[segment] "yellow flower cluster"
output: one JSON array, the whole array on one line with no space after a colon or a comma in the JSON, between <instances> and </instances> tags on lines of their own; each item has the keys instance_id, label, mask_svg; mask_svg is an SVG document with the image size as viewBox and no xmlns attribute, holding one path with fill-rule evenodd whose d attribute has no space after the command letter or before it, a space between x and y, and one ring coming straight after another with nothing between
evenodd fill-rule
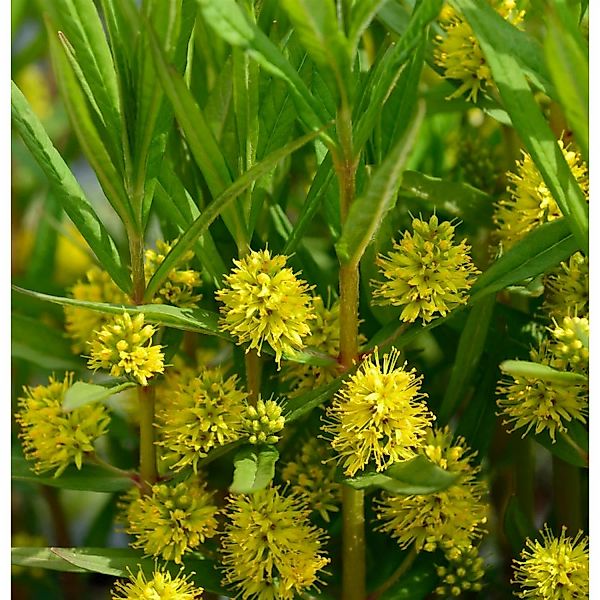
<instances>
[{"instance_id":1,"label":"yellow flower cluster","mask_svg":"<svg viewBox=\"0 0 600 600\"><path fill-rule=\"evenodd\" d=\"M247 405L244 415L243 422L243 430L248 436L248 441L252 444L273 444L277 442L279 438L278 433L283 430L285 423L285 419L282 413L282 407L278 402L271 399L266 401L259 398L255 406Z\"/></svg>"},{"instance_id":2,"label":"yellow flower cluster","mask_svg":"<svg viewBox=\"0 0 600 600\"><path fill-rule=\"evenodd\" d=\"M250 342L247 350L256 349L259 354L265 341L272 348L276 355L276 361L279 366L283 353L290 353L303 348L306 338L310 333L309 321L314 318L309 292L311 288L307 283L297 277L290 268L285 268L286 257L279 255L272 256L268 250L252 252L240 260L234 260L235 267L231 273L224 278L225 287L216 292L216 298L223 303L221 307L221 327L232 334L240 345Z\"/></svg>"},{"instance_id":3,"label":"yellow flower cluster","mask_svg":"<svg viewBox=\"0 0 600 600\"><path fill-rule=\"evenodd\" d=\"M587 373L589 369L589 319L584 318L565 316L560 325L554 320L554 328L550 328L552 340L549 346L549 351L553 354L557 366L563 369L569 369L581 373Z\"/></svg>"},{"instance_id":4,"label":"yellow flower cluster","mask_svg":"<svg viewBox=\"0 0 600 600\"><path fill-rule=\"evenodd\" d=\"M339 301L335 302L330 308L326 308L321 296L316 296L312 298L313 311L316 318L311 324L310 333L305 340L305 350L314 350L332 357L337 357L339 353L340 326L339 319ZM327 384L340 375L336 363L331 366L321 366L304 364L290 361L284 364L282 381L290 382L291 386L289 397L295 397Z\"/></svg>"},{"instance_id":5,"label":"yellow flower cluster","mask_svg":"<svg viewBox=\"0 0 600 600\"><path fill-rule=\"evenodd\" d=\"M123 315L117 316L103 326L89 344L91 350L88 365L91 369L106 369L115 377L126 375L134 379L145 387L155 374L164 372L163 354L159 345L152 346L152 337L157 330L150 324L144 325L144 313L139 313L132 318L128 313L124 311Z\"/></svg>"},{"instance_id":6,"label":"yellow flower cluster","mask_svg":"<svg viewBox=\"0 0 600 600\"><path fill-rule=\"evenodd\" d=\"M373 460L379 472L395 462L414 458L418 449L422 443L427 429L434 418L424 401L425 395L419 392L422 376L417 376L414 369L409 371L397 364L400 354L395 348L380 360L377 350L371 357L363 362L357 372L344 382L327 411L328 421L322 429L332 436L331 445L337 452L346 475L351 476L362 470Z\"/></svg>"},{"instance_id":7,"label":"yellow flower cluster","mask_svg":"<svg viewBox=\"0 0 600 600\"><path fill-rule=\"evenodd\" d=\"M398 243L394 241L394 249L386 257L380 256L377 261L386 280L380 283L376 282L374 296L380 298L382 303L403 307L400 319L405 322L413 322L421 316L425 324L440 315L445 316L456 307L467 302L467 294L478 272L469 255L470 248L464 240L457 244L453 242L455 227L449 222L439 222L435 215L430 218L429 222L418 219L413 220L414 233L404 232L402 240Z\"/></svg>"},{"instance_id":8,"label":"yellow flower cluster","mask_svg":"<svg viewBox=\"0 0 600 600\"><path fill-rule=\"evenodd\" d=\"M117 582L111 594L111 600L197 600L202 596L204 589L195 586L189 581L193 574L191 573L184 577L180 575L173 577L168 571L154 570L151 579L147 579L141 567L137 575L130 574L130 582Z\"/></svg>"},{"instance_id":9,"label":"yellow flower cluster","mask_svg":"<svg viewBox=\"0 0 600 600\"><path fill-rule=\"evenodd\" d=\"M222 547L225 582L237 588L239 597L244 599L271 600L291 600L314 586L318 581L318 572L329 562L321 548L325 533L311 524L309 519L310 511L299 496L282 496L277 488L272 487L247 495L230 496L228 512L229 521L225 530Z\"/></svg>"},{"instance_id":10,"label":"yellow flower cluster","mask_svg":"<svg viewBox=\"0 0 600 600\"><path fill-rule=\"evenodd\" d=\"M457 558L461 550L472 545L473 540L481 537L488 513L488 506L484 498L487 492L486 486L476 478L480 469L471 463L472 456L465 444L465 440L460 437L453 441L452 435L447 427L440 430L429 430L421 452L430 460L447 471L459 474L458 481L445 490L425 495L395 495L385 492L377 507L377 518L385 522L379 526L383 531L390 532L403 549L414 542L417 550L433 551L439 547L451 557Z\"/></svg>"},{"instance_id":11,"label":"yellow flower cluster","mask_svg":"<svg viewBox=\"0 0 600 600\"><path fill-rule=\"evenodd\" d=\"M467 100L477 102L477 97L480 92L484 92L492 80L492 74L478 42L469 24L449 6L445 6L441 15L441 25L445 35L436 37L437 44L434 55L435 63L444 70L444 76L448 79L458 80L462 83L447 99L458 98L467 92ZM518 11L515 0L501 0L492 3L499 14L510 23L515 26L521 23L525 15L525 11Z\"/></svg>"},{"instance_id":12,"label":"yellow flower cluster","mask_svg":"<svg viewBox=\"0 0 600 600\"><path fill-rule=\"evenodd\" d=\"M184 553L195 549L208 538L215 536L217 526L216 515L218 511L217 507L213 502L213 495L206 490L206 486L195 478L191 478L174 485L164 484L154 484L151 495L137 498L130 503L127 509L127 532L136 538L132 544L133 548L142 548L146 554L180 563Z\"/></svg>"},{"instance_id":13,"label":"yellow flower cluster","mask_svg":"<svg viewBox=\"0 0 600 600\"><path fill-rule=\"evenodd\" d=\"M532 598L538 600L584 600L589 598L589 559L588 538L580 531L574 538L566 536L566 528L562 528L560 536L556 538L547 526L541 533L541 541L527 539L526 546L521 553L520 560L514 560L514 581L521 589L516 595L521 598Z\"/></svg>"},{"instance_id":14,"label":"yellow flower cluster","mask_svg":"<svg viewBox=\"0 0 600 600\"><path fill-rule=\"evenodd\" d=\"M65 394L72 384L73 373L66 375L62 382L50 377L48 386L25 387L25 397L19 398L19 410L15 417L21 428L19 436L22 440L25 454L28 459L35 461L34 469L38 474L55 469L54 477L60 476L69 464L74 464L80 470L86 453L94 453L94 441L107 432L110 417L105 406L98 403L85 404L69 412L63 411L62 404Z\"/></svg>"},{"instance_id":15,"label":"yellow flower cluster","mask_svg":"<svg viewBox=\"0 0 600 600\"><path fill-rule=\"evenodd\" d=\"M558 268L546 276L544 282L546 290L546 295L543 307L551 318L559 320L566 316L577 315L581 317L587 317L589 313L589 258L578 252L571 256L567 262L562 262Z\"/></svg>"},{"instance_id":16,"label":"yellow flower cluster","mask_svg":"<svg viewBox=\"0 0 600 600\"><path fill-rule=\"evenodd\" d=\"M239 389L237 377L233 376L225 379L220 369L202 369L196 377L181 377L181 382L170 390L168 401L163 403L157 414L160 440L158 444L166 449L164 459L172 464L171 468L178 470L191 465L196 473L198 462L213 448L239 439L247 394Z\"/></svg>"},{"instance_id":17,"label":"yellow flower cluster","mask_svg":"<svg viewBox=\"0 0 600 600\"><path fill-rule=\"evenodd\" d=\"M182 307L196 307L198 302L201 298L201 294L194 294L195 289L201 285L200 272L190 268L190 263L194 257L193 251L188 251L181 257L179 266L170 270L167 278L153 299L153 303L162 303ZM159 239L156 244L156 250L147 249L145 253L145 279L149 281L178 240L169 243Z\"/></svg>"},{"instance_id":18,"label":"yellow flower cluster","mask_svg":"<svg viewBox=\"0 0 600 600\"><path fill-rule=\"evenodd\" d=\"M118 287L113 281L108 273L97 267L93 267L85 274L85 280L77 282L69 291L74 299L103 303L124 304L130 304L130 300ZM73 340L73 351L78 354L84 352L86 345L94 336L94 332L99 330L112 319L112 315L74 306L64 306L66 332Z\"/></svg>"},{"instance_id":19,"label":"yellow flower cluster","mask_svg":"<svg viewBox=\"0 0 600 600\"><path fill-rule=\"evenodd\" d=\"M537 227L547 222L560 218L562 213L529 154L522 150L523 157L521 161L517 161L517 171L506 173L511 185L508 189L509 197L499 201L494 216L494 221L498 228L495 234L503 249L507 250ZM589 178L587 166L579 153L572 149L561 140L558 141L564 157L584 195L589 199Z\"/></svg>"},{"instance_id":20,"label":"yellow flower cluster","mask_svg":"<svg viewBox=\"0 0 600 600\"><path fill-rule=\"evenodd\" d=\"M332 457L328 445L316 438L312 438L302 444L301 449L296 458L286 464L281 473L282 480L290 485L291 492L305 498L308 505L313 511L318 512L325 521L329 523L329 513L338 511L341 498L341 486L335 480L335 464L331 461Z\"/></svg>"},{"instance_id":21,"label":"yellow flower cluster","mask_svg":"<svg viewBox=\"0 0 600 600\"><path fill-rule=\"evenodd\" d=\"M447 566L436 566L436 572L441 581L434 591L437 596L445 599L453 597L460 597L463 593L474 592L479 592L483 589L483 585L481 581L485 573L483 564L483 560L478 554L478 549L472 546L471 547L455 549L451 556L446 555L447 562Z\"/></svg>"}]
</instances>

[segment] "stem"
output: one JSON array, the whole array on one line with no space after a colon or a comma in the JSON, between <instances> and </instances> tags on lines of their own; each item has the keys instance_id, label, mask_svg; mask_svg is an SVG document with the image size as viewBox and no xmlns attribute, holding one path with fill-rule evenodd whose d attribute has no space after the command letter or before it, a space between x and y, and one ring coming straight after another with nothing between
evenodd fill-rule
<instances>
[{"instance_id":1,"label":"stem","mask_svg":"<svg viewBox=\"0 0 600 600\"><path fill-rule=\"evenodd\" d=\"M531 440L525 438L518 441L515 447L518 458L516 462L516 476L515 474L516 493L520 508L526 516L529 521L533 523L534 513L534 492L533 488L534 476L534 463Z\"/></svg>"},{"instance_id":2,"label":"stem","mask_svg":"<svg viewBox=\"0 0 600 600\"><path fill-rule=\"evenodd\" d=\"M129 231L129 244L131 261L133 285L132 298L134 304L139 305L143 303L146 281L145 283L144 264L144 244L143 237L136 233Z\"/></svg>"},{"instance_id":3,"label":"stem","mask_svg":"<svg viewBox=\"0 0 600 600\"><path fill-rule=\"evenodd\" d=\"M154 428L155 398L155 391L153 387L145 387L141 386L137 388L140 408L140 475L142 495L149 494L152 486L158 479L156 456Z\"/></svg>"},{"instance_id":4,"label":"stem","mask_svg":"<svg viewBox=\"0 0 600 600\"><path fill-rule=\"evenodd\" d=\"M258 399L260 388L262 369L262 362L255 349L253 349L248 351L245 355L246 381L250 401L254 406Z\"/></svg>"},{"instance_id":5,"label":"stem","mask_svg":"<svg viewBox=\"0 0 600 600\"><path fill-rule=\"evenodd\" d=\"M582 527L581 503L581 485L579 469L573 465L567 463L563 461L555 455L553 455L553 478L554 500L556 518L558 525L565 525L571 535L575 535Z\"/></svg>"},{"instance_id":6,"label":"stem","mask_svg":"<svg viewBox=\"0 0 600 600\"><path fill-rule=\"evenodd\" d=\"M96 454L92 453L88 455L87 454L86 458L89 462L93 463L100 467L117 475L120 476L134 479L137 475L135 471L130 471L119 468L105 461Z\"/></svg>"},{"instance_id":7,"label":"stem","mask_svg":"<svg viewBox=\"0 0 600 600\"><path fill-rule=\"evenodd\" d=\"M589 467L589 457L588 453L584 450L565 432L560 432L559 434L563 439L565 441L575 450L586 464Z\"/></svg>"},{"instance_id":8,"label":"stem","mask_svg":"<svg viewBox=\"0 0 600 600\"><path fill-rule=\"evenodd\" d=\"M375 600L385 593L412 565L417 555L417 553L414 544L411 549L399 566L397 570L369 597L369 600Z\"/></svg>"}]
</instances>

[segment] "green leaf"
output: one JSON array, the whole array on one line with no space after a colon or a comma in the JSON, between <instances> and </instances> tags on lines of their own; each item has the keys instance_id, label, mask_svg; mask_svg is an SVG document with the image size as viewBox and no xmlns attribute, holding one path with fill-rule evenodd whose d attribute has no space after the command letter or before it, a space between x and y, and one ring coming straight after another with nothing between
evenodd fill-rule
<instances>
[{"instance_id":1,"label":"green leaf","mask_svg":"<svg viewBox=\"0 0 600 600\"><path fill-rule=\"evenodd\" d=\"M517 554L524 548L526 538L533 540L537 537L537 531L534 526L529 520L519 505L517 497L513 495L508 502L504 514L504 525L503 529L514 553Z\"/></svg>"},{"instance_id":2,"label":"green leaf","mask_svg":"<svg viewBox=\"0 0 600 600\"><path fill-rule=\"evenodd\" d=\"M505 108L509 114L514 127L557 203L577 241L579 248L587 253L589 229L588 207L585 197L565 159L554 135L534 98L524 73L515 57L505 50L505 40L501 32L497 27L499 16L490 5L478 3L473 0L452 0L451 4L461 12L472 27L490 67Z\"/></svg>"},{"instance_id":3,"label":"green leaf","mask_svg":"<svg viewBox=\"0 0 600 600\"><path fill-rule=\"evenodd\" d=\"M584 426L579 421L572 421L568 424L567 431L568 439L561 432L557 433L555 441L552 440L547 430L544 430L538 434L529 433L528 436L564 461L577 467L582 468L589 468L589 436Z\"/></svg>"},{"instance_id":4,"label":"green leaf","mask_svg":"<svg viewBox=\"0 0 600 600\"><path fill-rule=\"evenodd\" d=\"M447 423L467 394L468 388L478 366L483 353L496 300L494 296L489 296L471 308L465 325L462 331L456 353L456 357L451 374L438 414L438 426Z\"/></svg>"},{"instance_id":5,"label":"green leaf","mask_svg":"<svg viewBox=\"0 0 600 600\"><path fill-rule=\"evenodd\" d=\"M589 379L584 375L572 372L562 371L553 368L547 365L533 362L516 360L506 360L499 364L501 371L515 377L535 378L545 381L567 385L570 383L586 383Z\"/></svg>"},{"instance_id":6,"label":"green leaf","mask_svg":"<svg viewBox=\"0 0 600 600\"><path fill-rule=\"evenodd\" d=\"M69 341L65 337L63 333L49 326L37 319L18 314L12 312L11 319L11 356L22 359L48 370L80 370L85 366L80 358L72 354Z\"/></svg>"},{"instance_id":7,"label":"green leaf","mask_svg":"<svg viewBox=\"0 0 600 600\"><path fill-rule=\"evenodd\" d=\"M424 600L430 596L439 580L433 561L429 558L424 558L422 552L415 562L407 572L393 585L379 596L379 600Z\"/></svg>"},{"instance_id":8,"label":"green leaf","mask_svg":"<svg viewBox=\"0 0 600 600\"><path fill-rule=\"evenodd\" d=\"M298 111L299 116L305 127L310 130L319 130L328 120L328 115L319 102L312 94L298 73L281 52L265 34L254 23L250 22L235 0L197 0L206 21L218 36L222 37L231 45L241 47L268 72L284 80L288 85ZM321 137L325 142L330 141L326 135L321 132Z\"/></svg>"},{"instance_id":9,"label":"green leaf","mask_svg":"<svg viewBox=\"0 0 600 600\"><path fill-rule=\"evenodd\" d=\"M98 402L102 403L109 399L114 395L128 388L137 386L132 382L127 382L111 387L88 383L80 381L76 381L66 392L62 403L62 411L69 412L87 404Z\"/></svg>"},{"instance_id":10,"label":"green leaf","mask_svg":"<svg viewBox=\"0 0 600 600\"><path fill-rule=\"evenodd\" d=\"M451 217L457 217L466 222L478 224L490 224L493 211L493 199L487 194L480 190L462 182L447 181L421 173L407 170L403 174L400 193L404 195L408 193L426 204L428 208L438 209Z\"/></svg>"},{"instance_id":11,"label":"green leaf","mask_svg":"<svg viewBox=\"0 0 600 600\"><path fill-rule=\"evenodd\" d=\"M247 446L238 451L234 459L234 472L233 481L229 489L233 493L251 493L266 488L273 478L275 473L275 465L279 457L279 453L274 446L269 446L258 448L255 446Z\"/></svg>"},{"instance_id":12,"label":"green leaf","mask_svg":"<svg viewBox=\"0 0 600 600\"><path fill-rule=\"evenodd\" d=\"M436 465L423 456L419 455L413 459L396 463L381 473L371 472L350 478L343 478L342 482L356 489L362 489L370 487L380 488L395 494L410 495L420 495L429 494L445 490L455 483L461 474L449 472Z\"/></svg>"},{"instance_id":13,"label":"green leaf","mask_svg":"<svg viewBox=\"0 0 600 600\"><path fill-rule=\"evenodd\" d=\"M567 122L574 132L575 136L584 158L587 162L589 158L589 68L587 52L583 38L569 11L564 5L564 1L558 0L548 6L545 13L547 26L544 41L544 46L546 61L553 81L557 91L557 97L564 112Z\"/></svg>"},{"instance_id":14,"label":"green leaf","mask_svg":"<svg viewBox=\"0 0 600 600\"><path fill-rule=\"evenodd\" d=\"M353 4L350 13L350 25L348 35L348 39L350 50L350 57L354 56L357 50L362 36L377 13L388 0L362 0Z\"/></svg>"},{"instance_id":15,"label":"green leaf","mask_svg":"<svg viewBox=\"0 0 600 600\"><path fill-rule=\"evenodd\" d=\"M561 218L538 227L517 243L487 269L477 280L471 290L470 304L474 303L488 295L495 293L509 286L548 271L567 259L578 250L578 245L565 219Z\"/></svg>"},{"instance_id":16,"label":"green leaf","mask_svg":"<svg viewBox=\"0 0 600 600\"><path fill-rule=\"evenodd\" d=\"M273 152L260 162L255 165L240 177L208 205L199 217L188 227L179 240L167 255L148 283L145 295L145 299L150 299L160 287L170 271L175 267L183 254L192 248L197 239L205 233L210 225L223 210L255 181L267 173L281 160L317 136L319 132L311 132Z\"/></svg>"},{"instance_id":17,"label":"green leaf","mask_svg":"<svg viewBox=\"0 0 600 600\"><path fill-rule=\"evenodd\" d=\"M131 280L127 269L121 260L114 242L91 206L79 184L53 145L39 120L16 85L12 83L11 101L12 121L26 145L42 169L68 216L81 233L102 265L121 289L128 294L131 290Z\"/></svg>"},{"instance_id":18,"label":"green leaf","mask_svg":"<svg viewBox=\"0 0 600 600\"><path fill-rule=\"evenodd\" d=\"M156 561L151 557L145 557L141 551L125 548L53 548L12 548L11 553L11 564L32 567L37 567L60 571L65 571L82 573L87 572L99 573L116 577L129 578L131 572L135 575L140 567L147 577L151 577L156 567ZM220 576L213 561L194 552L185 554L182 560L187 573L194 572L191 581L196 585L216 594L225 594L229 593L220 586ZM173 575L179 574L180 566L171 563L164 566Z\"/></svg>"},{"instance_id":19,"label":"green leaf","mask_svg":"<svg viewBox=\"0 0 600 600\"><path fill-rule=\"evenodd\" d=\"M38 475L30 469L30 463L14 449L11 458L11 479L66 489L100 492L114 492L125 491L133 485L133 480L125 474L121 475L97 465L84 463L80 471L74 465L70 465L58 478L51 475Z\"/></svg>"},{"instance_id":20,"label":"green leaf","mask_svg":"<svg viewBox=\"0 0 600 600\"><path fill-rule=\"evenodd\" d=\"M290 399L286 402L285 408L286 412L285 417L286 424L294 421L306 414L316 407L326 402L333 397L335 393L339 388L348 374L344 374L331 382L317 389Z\"/></svg>"},{"instance_id":21,"label":"green leaf","mask_svg":"<svg viewBox=\"0 0 600 600\"><path fill-rule=\"evenodd\" d=\"M396 143L383 163L372 177L365 193L352 204L340 238L336 245L336 250L341 263L347 265L357 265L370 241L377 231L386 212L392 208L397 197L397 191L401 182L402 172L424 116L424 104L421 103L411 125L401 139Z\"/></svg>"}]
</instances>

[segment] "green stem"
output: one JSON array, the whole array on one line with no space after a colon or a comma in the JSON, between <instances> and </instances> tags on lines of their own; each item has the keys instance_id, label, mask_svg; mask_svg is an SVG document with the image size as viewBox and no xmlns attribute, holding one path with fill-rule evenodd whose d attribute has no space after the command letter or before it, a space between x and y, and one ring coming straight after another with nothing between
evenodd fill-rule
<instances>
[{"instance_id":1,"label":"green stem","mask_svg":"<svg viewBox=\"0 0 600 600\"><path fill-rule=\"evenodd\" d=\"M250 402L255 405L258 399L260 389L262 370L262 362L256 351L252 349L245 354L246 384Z\"/></svg>"},{"instance_id":2,"label":"green stem","mask_svg":"<svg viewBox=\"0 0 600 600\"><path fill-rule=\"evenodd\" d=\"M394 573L369 597L369 600L375 600L385 593L403 575L405 574L412 565L417 556L417 552L414 545L411 548L411 549Z\"/></svg>"},{"instance_id":3,"label":"green stem","mask_svg":"<svg viewBox=\"0 0 600 600\"><path fill-rule=\"evenodd\" d=\"M576 451L585 463L585 464L589 466L589 457L588 453L584 450L565 432L560 432L559 434L563 439L565 441Z\"/></svg>"},{"instance_id":4,"label":"green stem","mask_svg":"<svg viewBox=\"0 0 600 600\"><path fill-rule=\"evenodd\" d=\"M132 478L132 479L136 477L136 472L127 470L121 469L107 462L102 459L95 453L90 453L92 454L86 455L86 459L90 462L95 464L100 467L117 475L128 478Z\"/></svg>"},{"instance_id":5,"label":"green stem","mask_svg":"<svg viewBox=\"0 0 600 600\"><path fill-rule=\"evenodd\" d=\"M129 231L129 243L131 262L133 286L132 295L133 304L139 305L143 303L146 281L145 283L144 264L144 242L143 237L134 232Z\"/></svg>"},{"instance_id":6,"label":"green stem","mask_svg":"<svg viewBox=\"0 0 600 600\"><path fill-rule=\"evenodd\" d=\"M518 456L515 469L516 473L515 483L517 497L520 508L526 516L529 522L533 522L534 512L534 491L533 487L534 477L534 459L532 450L532 442L527 437L518 441L515 445L516 453Z\"/></svg>"},{"instance_id":7,"label":"green stem","mask_svg":"<svg viewBox=\"0 0 600 600\"><path fill-rule=\"evenodd\" d=\"M138 389L138 394L140 413L140 481L143 496L150 493L152 485L157 481L158 477L155 444L154 425L155 403L155 391L153 387L146 387L140 386Z\"/></svg>"},{"instance_id":8,"label":"green stem","mask_svg":"<svg viewBox=\"0 0 600 600\"><path fill-rule=\"evenodd\" d=\"M582 525L581 504L581 483L579 469L573 465L567 463L563 461L555 455L553 455L553 479L554 501L556 520L558 525L565 525L572 536L580 530Z\"/></svg>"}]
</instances>

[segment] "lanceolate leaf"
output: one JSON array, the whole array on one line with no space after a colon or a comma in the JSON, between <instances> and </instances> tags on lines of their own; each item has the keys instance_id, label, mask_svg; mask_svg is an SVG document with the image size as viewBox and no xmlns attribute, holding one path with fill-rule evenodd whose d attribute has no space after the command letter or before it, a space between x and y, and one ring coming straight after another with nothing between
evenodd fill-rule
<instances>
[{"instance_id":1,"label":"lanceolate leaf","mask_svg":"<svg viewBox=\"0 0 600 600\"><path fill-rule=\"evenodd\" d=\"M12 121L25 143L44 172L69 218L79 230L102 265L122 290L129 294L131 286L131 282L128 272L119 255L114 242L93 209L76 179L52 143L39 120L34 114L19 89L12 83L11 99Z\"/></svg>"},{"instance_id":2,"label":"lanceolate leaf","mask_svg":"<svg viewBox=\"0 0 600 600\"><path fill-rule=\"evenodd\" d=\"M395 202L405 162L408 156L424 115L424 107L422 103L410 127L402 138L394 145L389 155L373 176L364 195L353 202L340 239L336 245L336 250L342 264L358 265L366 247L377 230L386 212L392 208Z\"/></svg>"},{"instance_id":3,"label":"lanceolate leaf","mask_svg":"<svg viewBox=\"0 0 600 600\"><path fill-rule=\"evenodd\" d=\"M275 465L279 457L279 453L274 446L257 447L255 446L247 446L238 451L234 459L234 472L233 481L230 487L230 491L237 494L242 493L251 493L266 488L273 478L275 473Z\"/></svg>"},{"instance_id":4,"label":"lanceolate leaf","mask_svg":"<svg viewBox=\"0 0 600 600\"><path fill-rule=\"evenodd\" d=\"M585 383L589 380L586 376L577 373L557 370L547 365L528 361L506 360L500 364L500 370L514 377L518 377L533 378L564 385L580 383Z\"/></svg>"},{"instance_id":5,"label":"lanceolate leaf","mask_svg":"<svg viewBox=\"0 0 600 600\"><path fill-rule=\"evenodd\" d=\"M104 402L116 394L128 388L137 386L132 382L127 382L111 387L88 383L81 381L76 381L67 391L64 397L62 405L63 411L69 412L87 404L95 402Z\"/></svg>"},{"instance_id":6,"label":"lanceolate leaf","mask_svg":"<svg viewBox=\"0 0 600 600\"><path fill-rule=\"evenodd\" d=\"M505 107L517 132L561 210L574 234L580 249L587 251L589 228L588 207L583 193L573 175L559 147L555 136L542 114L529 87L527 80L516 58L511 53L504 51L504 39L494 25L498 14L487 4L476 3L472 0L453 0L452 4L462 12L473 29L488 62Z\"/></svg>"}]
</instances>

